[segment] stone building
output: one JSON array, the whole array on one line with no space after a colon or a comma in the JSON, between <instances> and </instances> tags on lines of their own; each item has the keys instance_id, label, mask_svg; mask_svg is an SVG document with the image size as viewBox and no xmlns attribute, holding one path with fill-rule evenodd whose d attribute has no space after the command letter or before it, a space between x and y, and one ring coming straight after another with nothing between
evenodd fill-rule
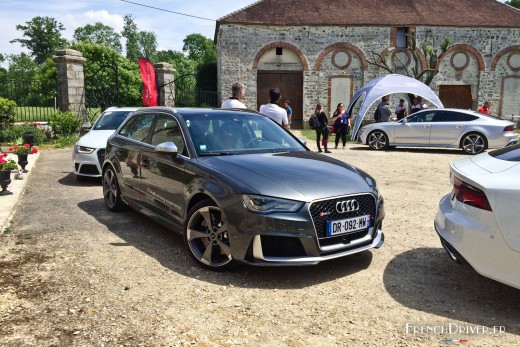
<instances>
[{"instance_id":1,"label":"stone building","mask_svg":"<svg viewBox=\"0 0 520 347\"><path fill-rule=\"evenodd\" d=\"M279 87L284 98L290 99L294 112L294 128L306 127L306 121L317 103L322 103L329 115L338 102L348 103L354 92L367 82L388 72L369 63L376 53L386 57L387 63L402 69L411 68L416 64L407 50L407 33L415 32L418 48L425 41L437 49L447 35L451 43L437 64L439 72L430 85L447 107L476 108L486 100L492 101L492 113L505 118L520 114L520 11L495 0L319 0L262 0L219 19L216 24L215 39L218 57L218 87L224 99L229 95L232 83L239 81L246 85L245 105L255 110L268 101L268 90L272 87ZM424 56L418 51L420 70L426 67Z\"/></svg>"}]
</instances>

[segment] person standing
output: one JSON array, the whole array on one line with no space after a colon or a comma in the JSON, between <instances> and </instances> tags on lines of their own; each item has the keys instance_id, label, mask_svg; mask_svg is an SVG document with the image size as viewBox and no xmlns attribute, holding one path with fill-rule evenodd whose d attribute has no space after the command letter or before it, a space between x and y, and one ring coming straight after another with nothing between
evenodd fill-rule
<instances>
[{"instance_id":1,"label":"person standing","mask_svg":"<svg viewBox=\"0 0 520 347\"><path fill-rule=\"evenodd\" d=\"M412 105L410 110L410 114L412 114L423 109L425 109L425 107L422 103L421 101L422 101L419 97L415 97L413 101L413 105Z\"/></svg>"},{"instance_id":2,"label":"person standing","mask_svg":"<svg viewBox=\"0 0 520 347\"><path fill-rule=\"evenodd\" d=\"M290 106L290 100L285 100L284 105L284 107L286 111L289 124L289 129L292 122L292 114L293 112L291 107Z\"/></svg>"},{"instance_id":3,"label":"person standing","mask_svg":"<svg viewBox=\"0 0 520 347\"><path fill-rule=\"evenodd\" d=\"M382 96L382 100L377 107L376 112L377 117L376 122L388 122L390 119L392 112L389 105L389 96Z\"/></svg>"},{"instance_id":4,"label":"person standing","mask_svg":"<svg viewBox=\"0 0 520 347\"><path fill-rule=\"evenodd\" d=\"M395 109L395 113L398 121L402 119L406 116L407 107L404 104L404 99L400 99L398 104Z\"/></svg>"},{"instance_id":5,"label":"person standing","mask_svg":"<svg viewBox=\"0 0 520 347\"><path fill-rule=\"evenodd\" d=\"M485 101L485 102L482 107L478 109L478 112L485 114L491 114L490 108L491 104L490 101Z\"/></svg>"},{"instance_id":6,"label":"person standing","mask_svg":"<svg viewBox=\"0 0 520 347\"><path fill-rule=\"evenodd\" d=\"M320 146L321 137L323 134L323 144L325 153L332 153L328 149L328 140L329 136L328 125L328 120L326 115L322 108L322 104L317 104L314 114L318 120L319 124L317 128L315 128L316 134L316 142L319 153L323 152Z\"/></svg>"},{"instance_id":7,"label":"person standing","mask_svg":"<svg viewBox=\"0 0 520 347\"><path fill-rule=\"evenodd\" d=\"M270 98L270 102L267 104L261 105L259 111L262 114L270 118L287 129L289 129L289 124L286 110L277 105L281 97L280 89L276 88L271 88L269 92Z\"/></svg>"},{"instance_id":8,"label":"person standing","mask_svg":"<svg viewBox=\"0 0 520 347\"><path fill-rule=\"evenodd\" d=\"M339 143L340 137L344 148L345 148L347 139L346 140L348 130L350 127L350 116L346 113L345 108L343 103L338 103L337 108L333 114L331 121L334 121L334 131L336 135L335 140L335 149L337 149Z\"/></svg>"},{"instance_id":9,"label":"person standing","mask_svg":"<svg viewBox=\"0 0 520 347\"><path fill-rule=\"evenodd\" d=\"M223 102L221 106L221 108L238 108L245 109L247 108L240 100L244 98L245 96L245 88L243 84L238 82L232 85L232 96L228 99Z\"/></svg>"}]
</instances>

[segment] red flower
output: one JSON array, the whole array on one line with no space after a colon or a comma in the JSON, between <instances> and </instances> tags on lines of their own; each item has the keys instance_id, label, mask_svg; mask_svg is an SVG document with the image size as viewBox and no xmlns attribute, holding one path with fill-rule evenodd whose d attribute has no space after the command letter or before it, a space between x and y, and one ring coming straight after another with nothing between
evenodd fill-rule
<instances>
[{"instance_id":1,"label":"red flower","mask_svg":"<svg viewBox=\"0 0 520 347\"><path fill-rule=\"evenodd\" d=\"M38 151L36 147L32 147L31 152L32 150L32 153L36 154Z\"/></svg>"},{"instance_id":2,"label":"red flower","mask_svg":"<svg viewBox=\"0 0 520 347\"><path fill-rule=\"evenodd\" d=\"M24 144L24 147L29 148L30 148L30 145L28 144Z\"/></svg>"}]
</instances>

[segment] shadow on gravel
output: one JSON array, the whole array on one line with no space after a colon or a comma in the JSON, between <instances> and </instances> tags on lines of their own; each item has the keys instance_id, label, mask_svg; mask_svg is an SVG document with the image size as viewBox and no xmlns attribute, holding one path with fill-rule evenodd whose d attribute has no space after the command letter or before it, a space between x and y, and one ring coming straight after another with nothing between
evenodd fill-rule
<instances>
[{"instance_id":1,"label":"shadow on gravel","mask_svg":"<svg viewBox=\"0 0 520 347\"><path fill-rule=\"evenodd\" d=\"M216 284L228 286L269 289L289 289L305 287L327 282L353 274L368 268L372 261L372 251L366 251L343 258L327 261L314 266L294 267L256 267L243 265L233 271L219 273L200 268L191 257L185 246L182 235L166 228L143 215L132 210L116 213L108 211L102 198L78 203L78 207L93 217L125 242L110 244L115 247L134 247L160 262L164 267L183 275Z\"/></svg>"},{"instance_id":2,"label":"shadow on gravel","mask_svg":"<svg viewBox=\"0 0 520 347\"><path fill-rule=\"evenodd\" d=\"M385 269L383 279L387 292L397 301L406 307L444 317L469 324L488 326L504 326L507 333L520 335L520 292L516 289L484 277L480 275L468 265L460 265L453 262L446 254L444 248L419 248L404 252L392 259ZM420 323L424 325L436 325L435 321ZM412 318L410 323L417 324Z\"/></svg>"},{"instance_id":3,"label":"shadow on gravel","mask_svg":"<svg viewBox=\"0 0 520 347\"><path fill-rule=\"evenodd\" d=\"M68 175L58 180L58 181L61 185L70 186L81 187L83 186L88 187L97 186L101 187L101 178L97 177L86 177L80 176L76 177L76 175L71 172Z\"/></svg>"},{"instance_id":4,"label":"shadow on gravel","mask_svg":"<svg viewBox=\"0 0 520 347\"><path fill-rule=\"evenodd\" d=\"M443 155L447 154L456 155L460 155L463 157L467 156L461 149L457 149L423 148L417 148L399 147L391 148L384 151L384 152L411 153L437 154L441 154ZM366 151L377 152L366 146L360 145L355 147L349 147L349 150L360 151Z\"/></svg>"}]
</instances>

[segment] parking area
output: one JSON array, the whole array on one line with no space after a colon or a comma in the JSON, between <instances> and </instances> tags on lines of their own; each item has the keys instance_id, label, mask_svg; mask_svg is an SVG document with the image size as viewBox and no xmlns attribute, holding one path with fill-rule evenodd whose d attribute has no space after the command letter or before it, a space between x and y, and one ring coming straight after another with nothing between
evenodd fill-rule
<instances>
[{"instance_id":1,"label":"parking area","mask_svg":"<svg viewBox=\"0 0 520 347\"><path fill-rule=\"evenodd\" d=\"M42 152L38 163L28 181L13 221L12 233L0 237L0 345L49 346L324 346L365 346L442 345L444 340L469 340L469 345L520 345L520 297L517 290L480 276L470 268L453 263L442 248L433 227L433 222L440 198L449 192L449 162L467 156L459 150L414 149L397 148L390 151L373 151L364 146L348 144L346 149L332 150L331 156L352 164L372 175L385 199L386 213L383 229L386 239L382 248L309 267L286 268L242 267L233 272L217 273L203 270L193 262L185 248L181 237L134 212L110 213L105 207L99 180L77 182L71 171L70 150L51 150ZM317 178L318 184L327 185L327 177ZM308 146L316 151L314 142Z\"/></svg>"}]
</instances>

